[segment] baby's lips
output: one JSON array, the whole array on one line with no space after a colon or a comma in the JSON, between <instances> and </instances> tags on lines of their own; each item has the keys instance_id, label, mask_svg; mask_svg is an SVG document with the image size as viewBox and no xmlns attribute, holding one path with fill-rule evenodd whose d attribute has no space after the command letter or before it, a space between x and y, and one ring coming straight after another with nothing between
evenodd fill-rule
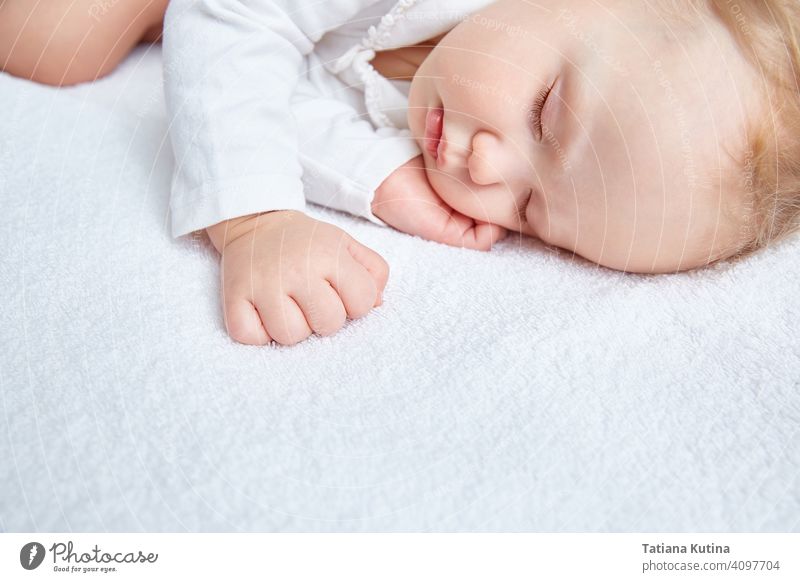
<instances>
[{"instance_id":1,"label":"baby's lips","mask_svg":"<svg viewBox=\"0 0 800 582\"><path fill-rule=\"evenodd\" d=\"M438 159L438 151L443 129L443 109L439 107L430 110L426 113L424 142L425 148L434 159Z\"/></svg>"}]
</instances>

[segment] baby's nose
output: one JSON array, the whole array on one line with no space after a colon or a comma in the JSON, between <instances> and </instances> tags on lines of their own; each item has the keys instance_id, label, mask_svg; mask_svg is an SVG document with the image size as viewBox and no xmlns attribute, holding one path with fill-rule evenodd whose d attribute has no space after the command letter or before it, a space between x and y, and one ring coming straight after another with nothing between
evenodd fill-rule
<instances>
[{"instance_id":1,"label":"baby's nose","mask_svg":"<svg viewBox=\"0 0 800 582\"><path fill-rule=\"evenodd\" d=\"M467 162L468 170L473 183L484 186L502 182L505 172L502 148L499 140L493 135L487 132L479 131L472 138L472 150L469 154Z\"/></svg>"}]
</instances>

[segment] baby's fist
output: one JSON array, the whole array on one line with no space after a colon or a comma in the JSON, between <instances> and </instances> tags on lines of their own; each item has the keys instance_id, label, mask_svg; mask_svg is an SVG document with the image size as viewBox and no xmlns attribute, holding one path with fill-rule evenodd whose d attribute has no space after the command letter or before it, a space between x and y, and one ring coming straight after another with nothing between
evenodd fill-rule
<instances>
[{"instance_id":1,"label":"baby's fist","mask_svg":"<svg viewBox=\"0 0 800 582\"><path fill-rule=\"evenodd\" d=\"M294 345L312 334L331 335L340 329L348 318L360 318L381 303L381 296L388 278L388 266L382 257L334 225L313 219L298 211L284 210L253 216L236 223L233 237L220 237L220 225L215 225L208 233L222 253L221 271L225 321L228 332L234 340L244 344L263 345L273 340L284 345Z\"/></svg>"},{"instance_id":2,"label":"baby's fist","mask_svg":"<svg viewBox=\"0 0 800 582\"><path fill-rule=\"evenodd\" d=\"M490 250L495 243L506 236L507 232L505 228L466 216L452 208L441 198L428 181L423 155L419 155L407 162L388 176L376 190L371 206L373 212L377 217L398 230L430 240L454 246L486 251Z\"/></svg>"}]
</instances>

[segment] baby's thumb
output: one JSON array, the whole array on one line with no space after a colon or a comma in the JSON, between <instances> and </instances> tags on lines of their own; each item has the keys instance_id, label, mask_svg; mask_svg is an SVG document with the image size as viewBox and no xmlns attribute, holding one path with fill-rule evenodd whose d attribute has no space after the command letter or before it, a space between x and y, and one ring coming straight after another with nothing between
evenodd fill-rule
<instances>
[{"instance_id":1,"label":"baby's thumb","mask_svg":"<svg viewBox=\"0 0 800 582\"><path fill-rule=\"evenodd\" d=\"M376 252L353 239L349 242L348 249L350 255L368 271L372 277L375 283L377 291L376 306L382 304L382 294L388 279L389 271L389 267L385 260Z\"/></svg>"}]
</instances>

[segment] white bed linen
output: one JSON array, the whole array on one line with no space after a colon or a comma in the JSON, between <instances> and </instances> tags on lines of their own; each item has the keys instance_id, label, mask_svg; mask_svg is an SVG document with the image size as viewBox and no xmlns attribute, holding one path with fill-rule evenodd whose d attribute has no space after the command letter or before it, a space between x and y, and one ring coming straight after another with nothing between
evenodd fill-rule
<instances>
[{"instance_id":1,"label":"white bed linen","mask_svg":"<svg viewBox=\"0 0 800 582\"><path fill-rule=\"evenodd\" d=\"M330 338L315 337L292 348L242 346L228 339L221 319L217 255L204 237L174 241L169 236L168 191L172 158L166 136L159 49L141 47L109 79L62 91L0 75L0 530L11 531L649 531L800 531L800 341L800 239L790 240L740 264L669 276L628 276L544 248L534 240L506 239L490 253L450 248L312 205L313 216L335 223L384 256L392 267L382 306Z\"/></svg>"}]
</instances>

